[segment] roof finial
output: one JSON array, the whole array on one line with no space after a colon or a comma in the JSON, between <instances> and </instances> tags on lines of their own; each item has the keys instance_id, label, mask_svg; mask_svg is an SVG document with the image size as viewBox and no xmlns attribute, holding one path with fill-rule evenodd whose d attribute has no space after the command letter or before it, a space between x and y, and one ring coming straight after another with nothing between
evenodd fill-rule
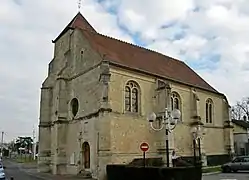
<instances>
[{"instance_id":1,"label":"roof finial","mask_svg":"<svg viewBox=\"0 0 249 180\"><path fill-rule=\"evenodd\" d=\"M78 0L78 11L80 12L82 1L80 0Z\"/></svg>"}]
</instances>

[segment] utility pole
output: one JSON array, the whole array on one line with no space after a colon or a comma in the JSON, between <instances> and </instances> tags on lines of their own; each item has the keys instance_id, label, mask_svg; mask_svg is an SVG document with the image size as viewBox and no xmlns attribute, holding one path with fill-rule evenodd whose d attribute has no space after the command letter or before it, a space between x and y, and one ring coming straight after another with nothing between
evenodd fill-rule
<instances>
[{"instance_id":1,"label":"utility pole","mask_svg":"<svg viewBox=\"0 0 249 180\"><path fill-rule=\"evenodd\" d=\"M34 161L36 158L36 148L35 135L35 129L33 126L33 155Z\"/></svg>"},{"instance_id":2,"label":"utility pole","mask_svg":"<svg viewBox=\"0 0 249 180\"><path fill-rule=\"evenodd\" d=\"M4 135L4 131L2 131L1 134L1 152L0 156L2 159L3 153L3 149Z\"/></svg>"}]
</instances>

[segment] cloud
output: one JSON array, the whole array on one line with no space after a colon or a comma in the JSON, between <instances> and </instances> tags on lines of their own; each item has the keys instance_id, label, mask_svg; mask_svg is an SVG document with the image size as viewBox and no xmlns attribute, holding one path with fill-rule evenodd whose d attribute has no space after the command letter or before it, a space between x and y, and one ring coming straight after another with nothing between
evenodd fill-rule
<instances>
[{"instance_id":1,"label":"cloud","mask_svg":"<svg viewBox=\"0 0 249 180\"><path fill-rule=\"evenodd\" d=\"M176 0L171 2L163 0L158 0L156 4L154 1L148 0L138 0L134 1L130 0L122 0L118 8L118 15L121 23L128 29L134 32L140 32L145 31L143 32L147 33L147 31L152 31L161 27L168 23L184 18L187 12L195 7L192 0Z\"/></svg>"},{"instance_id":2,"label":"cloud","mask_svg":"<svg viewBox=\"0 0 249 180\"><path fill-rule=\"evenodd\" d=\"M248 87L246 78L249 74L247 66L249 62L248 59L248 47L249 13L245 7L249 5L248 1L242 0L238 1L224 0L182 1L177 9L172 8L172 3L165 1L156 5L148 4L148 10L145 6L141 6L142 2L137 2L137 4L129 4L129 1L125 0L126 7L121 3L119 15L123 22L131 32L137 32L142 40L147 42L147 46L165 54L175 57L180 58L189 64L209 82L216 88L227 95L232 104L244 96L247 96ZM134 18L130 18L124 12L133 12ZM164 11L159 10L163 7ZM132 13L128 13L131 17Z\"/></svg>"},{"instance_id":3,"label":"cloud","mask_svg":"<svg viewBox=\"0 0 249 180\"><path fill-rule=\"evenodd\" d=\"M73 18L77 12L77 1L61 0L52 1L48 0L38 1L27 1L21 0L17 1L7 0L0 1L0 21L1 25L0 34L0 61L1 65L0 70L0 83L1 81L0 94L1 130L5 131L6 135L5 139L8 140L19 135L32 135L32 127L38 125L40 89L41 85L47 74L47 64L51 61L53 54L53 45L51 42L69 22ZM98 3L94 1L84 1L82 10L84 14L98 31L108 34L127 41L132 42L132 38L118 27L117 17L109 13Z\"/></svg>"},{"instance_id":4,"label":"cloud","mask_svg":"<svg viewBox=\"0 0 249 180\"><path fill-rule=\"evenodd\" d=\"M227 95L231 103L248 95L249 87L247 78L249 74L249 32L249 0L176 0L172 1L166 0L158 0L156 4L153 0L83 0L81 12L98 31L104 34L118 38L126 41L133 42L185 61L217 89ZM33 126L38 124L40 87L47 74L47 66L53 56L53 46L51 42L77 13L77 0L45 0L41 1L35 0L30 1L20 0L0 0L0 22L1 26L0 33L0 84L0 98L1 130L6 131L6 139L9 140L18 135L31 135Z\"/></svg>"}]
</instances>

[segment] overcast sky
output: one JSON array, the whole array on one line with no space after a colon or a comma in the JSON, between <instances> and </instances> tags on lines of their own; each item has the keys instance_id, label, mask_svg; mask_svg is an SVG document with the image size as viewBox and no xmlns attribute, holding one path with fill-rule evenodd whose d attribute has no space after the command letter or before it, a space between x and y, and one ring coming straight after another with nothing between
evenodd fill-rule
<instances>
[{"instance_id":1,"label":"overcast sky","mask_svg":"<svg viewBox=\"0 0 249 180\"><path fill-rule=\"evenodd\" d=\"M219 91L226 94L231 104L249 94L249 27L249 0L243 0L121 0L83 0L81 12L98 32L144 46L183 60ZM0 107L0 130L5 131L5 140L9 140L19 135L32 135L32 128L38 124L39 110L40 87L47 74L47 66L53 55L53 46L51 42L78 12L77 5L77 0L0 0Z\"/></svg>"}]
</instances>

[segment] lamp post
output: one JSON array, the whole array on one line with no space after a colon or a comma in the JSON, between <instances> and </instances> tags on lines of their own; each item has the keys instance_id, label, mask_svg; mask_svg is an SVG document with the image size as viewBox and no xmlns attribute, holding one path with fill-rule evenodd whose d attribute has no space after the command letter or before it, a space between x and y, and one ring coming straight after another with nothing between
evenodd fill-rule
<instances>
[{"instance_id":1,"label":"lamp post","mask_svg":"<svg viewBox=\"0 0 249 180\"><path fill-rule=\"evenodd\" d=\"M196 126L198 127L193 127L191 130L191 132L193 136L193 141L194 157L194 165L196 165L196 140L198 145L199 163L200 162L202 161L201 152L200 142L202 137L202 130L200 125Z\"/></svg>"},{"instance_id":2,"label":"lamp post","mask_svg":"<svg viewBox=\"0 0 249 180\"><path fill-rule=\"evenodd\" d=\"M180 117L181 117L181 113L180 110L176 109L175 108L172 112L170 109L166 108L164 114L162 118L163 121L161 127L157 128L156 129L153 125L154 120L155 121L157 117L155 113L153 112L148 116L148 120L152 129L156 131L160 131L164 129L165 127L166 143L166 151L167 167L169 167L169 140L168 136L175 128Z\"/></svg>"}]
</instances>

